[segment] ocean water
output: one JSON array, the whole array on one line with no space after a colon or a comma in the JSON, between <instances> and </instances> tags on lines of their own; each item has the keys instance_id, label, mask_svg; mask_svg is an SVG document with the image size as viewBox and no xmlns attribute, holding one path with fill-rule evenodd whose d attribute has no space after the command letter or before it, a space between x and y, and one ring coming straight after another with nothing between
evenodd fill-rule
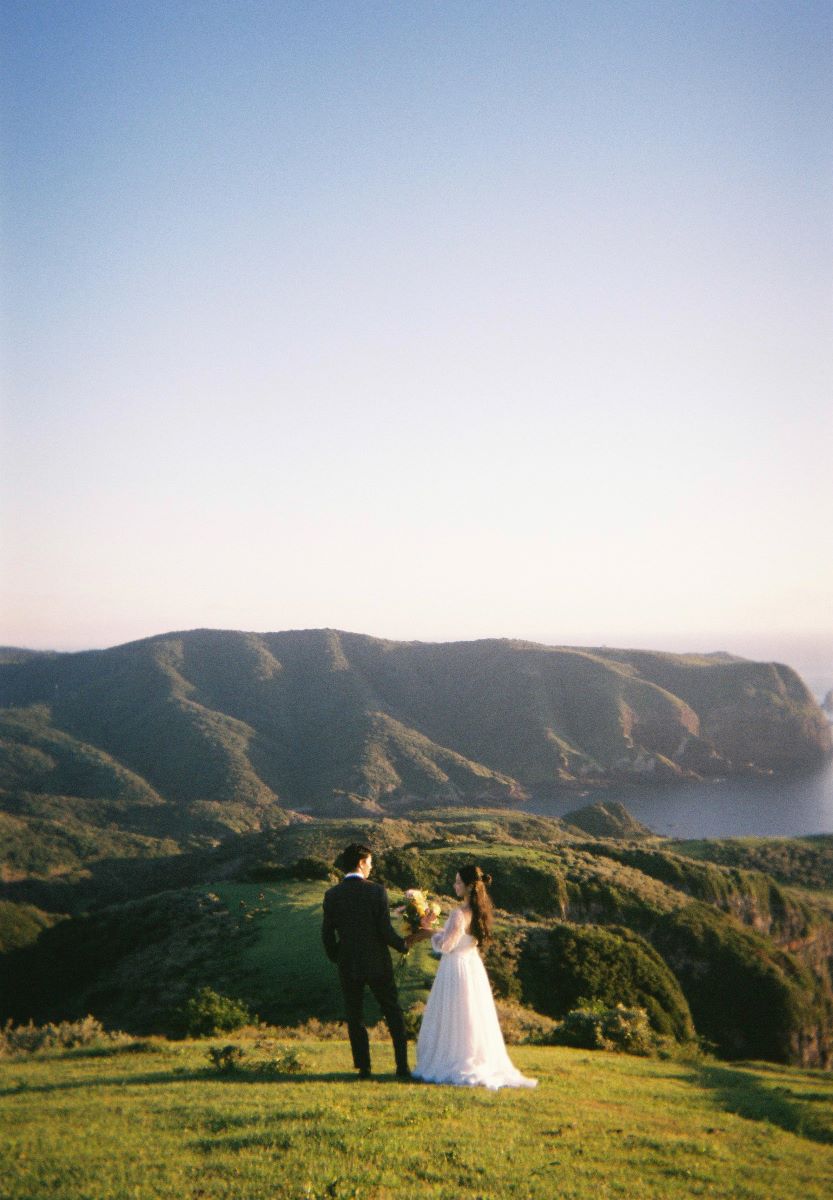
<instances>
[{"instance_id":1,"label":"ocean water","mask_svg":"<svg viewBox=\"0 0 833 1200\"><path fill-rule=\"evenodd\" d=\"M800 836L819 833L833 834L833 761L832 757L819 771L786 779L735 780L642 787L618 787L527 804L524 810L541 815L556 816L597 801L620 800L636 818L658 834L675 838L763 836Z\"/></svg>"}]
</instances>

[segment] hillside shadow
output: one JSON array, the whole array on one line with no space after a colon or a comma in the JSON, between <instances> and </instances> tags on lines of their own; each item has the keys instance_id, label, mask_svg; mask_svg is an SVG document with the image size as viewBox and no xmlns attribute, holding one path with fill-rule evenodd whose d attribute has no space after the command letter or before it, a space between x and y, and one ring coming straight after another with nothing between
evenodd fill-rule
<instances>
[{"instance_id":1,"label":"hillside shadow","mask_svg":"<svg viewBox=\"0 0 833 1200\"><path fill-rule=\"evenodd\" d=\"M805 1097L793 1098L783 1089L775 1089L765 1086L753 1075L744 1071L714 1066L699 1067L693 1078L701 1086L713 1092L717 1101L724 1110L750 1120L768 1123L808 1140L823 1144L833 1144L833 1105L829 1096L818 1093ZM815 1113L808 1112L804 1105L809 1101L824 1101L830 1106L831 1115L827 1122Z\"/></svg>"}]
</instances>

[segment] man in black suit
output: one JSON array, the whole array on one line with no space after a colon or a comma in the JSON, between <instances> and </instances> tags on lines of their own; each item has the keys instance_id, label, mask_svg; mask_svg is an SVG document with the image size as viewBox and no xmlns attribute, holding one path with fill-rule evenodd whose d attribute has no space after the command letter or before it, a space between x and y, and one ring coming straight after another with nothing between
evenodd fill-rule
<instances>
[{"instance_id":1,"label":"man in black suit","mask_svg":"<svg viewBox=\"0 0 833 1200\"><path fill-rule=\"evenodd\" d=\"M412 939L399 936L391 925L388 898L383 886L367 881L372 865L372 852L366 845L353 844L344 851L342 858L346 873L344 879L325 893L322 938L328 958L337 964L345 1005L353 1061L362 1080L371 1076L369 1040L363 1017L364 987L369 986L383 1013L393 1042L397 1078L409 1079L406 1032L392 969L389 946L404 954L410 949Z\"/></svg>"}]
</instances>

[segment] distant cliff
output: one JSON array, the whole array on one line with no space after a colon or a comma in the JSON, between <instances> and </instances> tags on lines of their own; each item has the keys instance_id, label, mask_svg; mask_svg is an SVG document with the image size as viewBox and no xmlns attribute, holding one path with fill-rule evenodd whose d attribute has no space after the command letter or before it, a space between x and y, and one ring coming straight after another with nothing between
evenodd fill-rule
<instances>
[{"instance_id":1,"label":"distant cliff","mask_svg":"<svg viewBox=\"0 0 833 1200\"><path fill-rule=\"evenodd\" d=\"M440 644L395 642L325 629L268 634L202 630L161 636L103 651L68 654L0 654L0 806L6 814L3 834L25 838L20 822L68 830L72 821L109 829L114 837L143 839L261 828L286 822L288 809L322 814L401 809L426 799L475 800L508 805L563 787L623 780L677 779L801 770L821 760L831 749L830 725L798 675L787 666L715 656L684 656L623 650L560 648L503 640Z\"/></svg>"}]
</instances>

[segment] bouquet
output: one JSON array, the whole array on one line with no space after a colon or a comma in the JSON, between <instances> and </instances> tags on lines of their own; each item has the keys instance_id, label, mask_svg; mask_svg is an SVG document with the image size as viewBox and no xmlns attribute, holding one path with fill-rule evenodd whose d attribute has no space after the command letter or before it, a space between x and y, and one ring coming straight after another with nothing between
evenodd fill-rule
<instances>
[{"instance_id":1,"label":"bouquet","mask_svg":"<svg viewBox=\"0 0 833 1200\"><path fill-rule=\"evenodd\" d=\"M421 929L431 929L437 925L442 910L440 905L435 899L431 899L421 890L412 888L405 892L404 903L394 910L395 914L402 917L407 933L414 933Z\"/></svg>"}]
</instances>

